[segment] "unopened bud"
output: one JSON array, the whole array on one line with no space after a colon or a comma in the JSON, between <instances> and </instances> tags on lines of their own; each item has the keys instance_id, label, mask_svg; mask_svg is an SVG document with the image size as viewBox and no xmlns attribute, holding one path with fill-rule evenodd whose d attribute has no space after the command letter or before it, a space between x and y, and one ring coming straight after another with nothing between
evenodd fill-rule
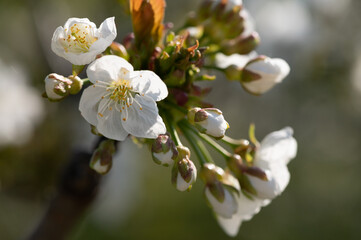
<instances>
[{"instance_id":1,"label":"unopened bud","mask_svg":"<svg viewBox=\"0 0 361 240\"><path fill-rule=\"evenodd\" d=\"M100 174L104 174L108 173L112 166L112 157L115 151L114 141L112 140L104 140L94 152L91 159L90 163L90 167L94 170Z\"/></svg>"},{"instance_id":2,"label":"unopened bud","mask_svg":"<svg viewBox=\"0 0 361 240\"><path fill-rule=\"evenodd\" d=\"M238 206L235 195L236 193L231 192L230 190L225 187L219 182L215 184L206 186L205 191L205 195L207 199L208 202L215 213L225 218L230 218L237 212Z\"/></svg>"},{"instance_id":3,"label":"unopened bud","mask_svg":"<svg viewBox=\"0 0 361 240\"><path fill-rule=\"evenodd\" d=\"M203 181L205 181L206 186L205 191L205 195L208 203L215 213L223 217L227 218L231 218L233 214L235 214L238 208L236 198L240 191L240 187L238 181L231 174L227 173L221 168L212 164L207 163L202 166L201 173L201 177Z\"/></svg>"},{"instance_id":4,"label":"unopened bud","mask_svg":"<svg viewBox=\"0 0 361 240\"><path fill-rule=\"evenodd\" d=\"M249 166L246 164L244 164L242 159L240 155L236 154L235 154L231 156L227 162L229 169L235 174L237 178L245 173L254 176L258 178L266 181L267 179L267 177L264 171L261 169L255 166Z\"/></svg>"},{"instance_id":5,"label":"unopened bud","mask_svg":"<svg viewBox=\"0 0 361 240\"><path fill-rule=\"evenodd\" d=\"M69 94L70 85L72 84L71 80L61 75L55 74L57 73L53 73L48 75L45 79L45 88L46 94L49 100L54 101L58 101L62 99Z\"/></svg>"},{"instance_id":6,"label":"unopened bud","mask_svg":"<svg viewBox=\"0 0 361 240\"><path fill-rule=\"evenodd\" d=\"M223 169L219 167L212 163L204 163L200 171L200 178L206 183L208 183L216 181L220 181L225 172L224 171Z\"/></svg>"},{"instance_id":7,"label":"unopened bud","mask_svg":"<svg viewBox=\"0 0 361 240\"><path fill-rule=\"evenodd\" d=\"M247 36L242 35L234 39L227 41L221 46L221 50L224 54L229 55L236 53L241 54L247 54L254 50L258 45L260 41L260 38L257 32L254 32Z\"/></svg>"},{"instance_id":8,"label":"unopened bud","mask_svg":"<svg viewBox=\"0 0 361 240\"><path fill-rule=\"evenodd\" d=\"M178 152L174 143L168 134L161 134L153 141L152 148L152 156L155 163L165 166L169 166L173 165L174 161L177 157L178 156Z\"/></svg>"},{"instance_id":9,"label":"unopened bud","mask_svg":"<svg viewBox=\"0 0 361 240\"><path fill-rule=\"evenodd\" d=\"M191 123L195 125L199 131L217 139L220 139L224 137L225 133L225 132L229 127L228 123L225 120L222 113L219 109L213 108L203 108L205 109L198 108L194 108L189 110L188 115L188 119Z\"/></svg>"},{"instance_id":10,"label":"unopened bud","mask_svg":"<svg viewBox=\"0 0 361 240\"><path fill-rule=\"evenodd\" d=\"M238 11L242 6L242 0L211 0L209 1L214 2L216 9L217 7L223 9L227 12L236 8L237 8Z\"/></svg>"},{"instance_id":11,"label":"unopened bud","mask_svg":"<svg viewBox=\"0 0 361 240\"><path fill-rule=\"evenodd\" d=\"M78 93L81 89L83 84L82 80L78 77L72 75L67 78L61 75L54 73L52 73L47 76L44 81L45 81L45 86L46 96L49 100L54 101L59 101L63 99L65 97L70 94L74 94Z\"/></svg>"},{"instance_id":12,"label":"unopened bud","mask_svg":"<svg viewBox=\"0 0 361 240\"><path fill-rule=\"evenodd\" d=\"M265 170L265 173L268 179L269 180L265 181L259 178L251 176L248 176L250 183L257 193L257 197L264 199L272 199L277 196L281 194L287 185L289 181L290 177L289 171L285 165L279 165L273 169L269 169Z\"/></svg>"},{"instance_id":13,"label":"unopened bud","mask_svg":"<svg viewBox=\"0 0 361 240\"><path fill-rule=\"evenodd\" d=\"M271 58L264 56L260 56L248 62L242 72L241 82L243 87L249 92L253 94L258 95L265 93L277 84L281 82L290 72L290 68L286 61L282 59L276 58Z\"/></svg>"},{"instance_id":14,"label":"unopened bud","mask_svg":"<svg viewBox=\"0 0 361 240\"><path fill-rule=\"evenodd\" d=\"M265 171L264 171L261 169L257 167L253 166L245 166L243 170L243 172L260 179L264 181L268 181L267 175L266 175Z\"/></svg>"},{"instance_id":15,"label":"unopened bud","mask_svg":"<svg viewBox=\"0 0 361 240\"><path fill-rule=\"evenodd\" d=\"M121 44L117 42L113 42L110 46L111 51L116 55L125 59L128 59L129 57L128 53L125 47Z\"/></svg>"},{"instance_id":16,"label":"unopened bud","mask_svg":"<svg viewBox=\"0 0 361 240\"><path fill-rule=\"evenodd\" d=\"M188 31L189 35L194 38L196 39L200 39L202 36L204 32L204 30L203 26L198 26L194 27L189 27L184 30Z\"/></svg>"},{"instance_id":17,"label":"unopened bud","mask_svg":"<svg viewBox=\"0 0 361 240\"><path fill-rule=\"evenodd\" d=\"M175 184L176 189L180 191L190 190L197 177L197 170L194 164L190 159L189 161L190 153L190 152L188 148L182 146L178 146L177 149L179 154L177 160L174 165L172 171L172 182L174 186Z\"/></svg>"},{"instance_id":18,"label":"unopened bud","mask_svg":"<svg viewBox=\"0 0 361 240\"><path fill-rule=\"evenodd\" d=\"M69 92L70 94L74 95L78 93L79 93L83 86L83 81L77 76L70 75L68 78L72 81Z\"/></svg>"}]
</instances>

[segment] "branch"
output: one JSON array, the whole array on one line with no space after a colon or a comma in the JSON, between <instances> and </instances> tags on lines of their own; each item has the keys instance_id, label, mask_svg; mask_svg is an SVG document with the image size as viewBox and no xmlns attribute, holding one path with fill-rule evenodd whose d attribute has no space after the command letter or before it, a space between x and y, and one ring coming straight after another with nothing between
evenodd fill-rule
<instances>
[{"instance_id":1,"label":"branch","mask_svg":"<svg viewBox=\"0 0 361 240\"><path fill-rule=\"evenodd\" d=\"M68 164L65 168L61 176L57 194L51 202L49 207L43 218L35 230L27 239L30 240L60 240L65 238L76 224L85 211L93 201L98 192L98 189L101 175L97 173L89 167L89 162L93 154L81 151L73 154ZM95 150L100 143L105 138L100 138L94 148Z\"/></svg>"}]
</instances>

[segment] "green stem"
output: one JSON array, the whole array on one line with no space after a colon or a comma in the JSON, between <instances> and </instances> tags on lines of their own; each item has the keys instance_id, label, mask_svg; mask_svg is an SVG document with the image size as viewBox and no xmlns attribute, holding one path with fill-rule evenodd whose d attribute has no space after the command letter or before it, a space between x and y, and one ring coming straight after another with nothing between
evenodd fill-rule
<instances>
[{"instance_id":1,"label":"green stem","mask_svg":"<svg viewBox=\"0 0 361 240\"><path fill-rule=\"evenodd\" d=\"M244 144L247 140L248 143L248 140L242 139L234 139L227 136L225 136L220 140L223 142L226 144L227 144L233 148L237 147Z\"/></svg>"},{"instance_id":2,"label":"green stem","mask_svg":"<svg viewBox=\"0 0 361 240\"><path fill-rule=\"evenodd\" d=\"M203 165L208 162L209 163L213 163L212 159L210 155L205 147L201 141L193 136L193 134L182 124L179 125L179 126L187 140L190 144L194 150L198 158L201 165Z\"/></svg>"},{"instance_id":3,"label":"green stem","mask_svg":"<svg viewBox=\"0 0 361 240\"><path fill-rule=\"evenodd\" d=\"M165 119L165 123L170 134L176 146L182 146L182 144L180 140L179 136L175 127L173 121L172 122L167 114L164 119Z\"/></svg>"},{"instance_id":4,"label":"green stem","mask_svg":"<svg viewBox=\"0 0 361 240\"><path fill-rule=\"evenodd\" d=\"M208 144L222 155L226 159L228 159L233 155L230 153L220 145L212 139L206 135L202 134L191 125L190 124L188 121L184 120L182 120L181 123L183 125L188 129L190 130L196 135Z\"/></svg>"},{"instance_id":5,"label":"green stem","mask_svg":"<svg viewBox=\"0 0 361 240\"><path fill-rule=\"evenodd\" d=\"M84 81L83 82L83 84L89 83L90 82L89 78L85 78L80 80Z\"/></svg>"}]
</instances>

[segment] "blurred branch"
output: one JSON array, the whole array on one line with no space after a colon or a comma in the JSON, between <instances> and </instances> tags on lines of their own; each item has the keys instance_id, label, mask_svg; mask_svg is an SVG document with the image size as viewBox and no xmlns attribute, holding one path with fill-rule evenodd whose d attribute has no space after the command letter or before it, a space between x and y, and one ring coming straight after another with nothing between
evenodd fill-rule
<instances>
[{"instance_id":1,"label":"blurred branch","mask_svg":"<svg viewBox=\"0 0 361 240\"><path fill-rule=\"evenodd\" d=\"M80 151L73 154L68 164L63 171L61 176L57 194L51 202L49 207L43 218L35 230L27 239L30 240L57 240L64 239L74 227L80 218L93 201L98 192L98 189L101 175L97 173L89 167L89 162L93 153L91 153ZM98 143L94 146L93 151L95 150L104 138L99 138Z\"/></svg>"}]
</instances>

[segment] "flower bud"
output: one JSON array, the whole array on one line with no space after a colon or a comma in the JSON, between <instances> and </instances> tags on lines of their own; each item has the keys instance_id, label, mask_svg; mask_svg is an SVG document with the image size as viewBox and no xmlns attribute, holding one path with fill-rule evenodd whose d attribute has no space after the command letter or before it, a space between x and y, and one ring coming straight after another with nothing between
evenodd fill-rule
<instances>
[{"instance_id":1,"label":"flower bud","mask_svg":"<svg viewBox=\"0 0 361 240\"><path fill-rule=\"evenodd\" d=\"M253 166L247 166L249 165L243 163L241 156L237 154L235 154L231 156L227 162L228 168L229 166L230 171L232 171L238 180L243 190L244 190L255 195L258 194L256 190L250 182L249 177L253 176L261 181L267 182L268 181L268 177L265 172L261 169L257 167Z\"/></svg>"},{"instance_id":2,"label":"flower bud","mask_svg":"<svg viewBox=\"0 0 361 240\"><path fill-rule=\"evenodd\" d=\"M70 94L75 94L79 92L82 88L83 82L79 77L75 76L72 75L67 78L61 75L54 73L52 73L47 76L44 81L45 81L45 89L47 98L52 101L59 101L63 99L65 97Z\"/></svg>"},{"instance_id":3,"label":"flower bud","mask_svg":"<svg viewBox=\"0 0 361 240\"><path fill-rule=\"evenodd\" d=\"M280 164L276 166L274 166L270 169L268 169L264 170L266 175L267 175L268 180L265 181L253 176L248 176L248 178L251 184L255 189L257 193L257 197L264 199L272 199L281 194L284 190L288 184L290 179L290 174L288 170L287 166Z\"/></svg>"},{"instance_id":4,"label":"flower bud","mask_svg":"<svg viewBox=\"0 0 361 240\"><path fill-rule=\"evenodd\" d=\"M241 35L238 37L231 40L225 42L221 47L221 52L227 55L236 54L234 53L243 54L247 54L251 52L257 47L260 42L260 38L257 32L252 32L250 35L246 36Z\"/></svg>"},{"instance_id":5,"label":"flower bud","mask_svg":"<svg viewBox=\"0 0 361 240\"><path fill-rule=\"evenodd\" d=\"M117 42L113 42L110 46L111 51L116 55L121 57L127 60L129 59L129 55L125 47L121 44Z\"/></svg>"},{"instance_id":6,"label":"flower bud","mask_svg":"<svg viewBox=\"0 0 361 240\"><path fill-rule=\"evenodd\" d=\"M197 127L198 130L202 133L204 133L217 139L220 139L224 137L225 133L225 132L229 127L228 123L225 120L221 111L215 108L203 108L205 109L198 108L194 108L188 111L188 120Z\"/></svg>"},{"instance_id":7,"label":"flower bud","mask_svg":"<svg viewBox=\"0 0 361 240\"><path fill-rule=\"evenodd\" d=\"M227 12L235 8L240 9L242 6L242 0L209 0L212 2L216 5L216 8L225 8L224 10Z\"/></svg>"},{"instance_id":8,"label":"flower bud","mask_svg":"<svg viewBox=\"0 0 361 240\"><path fill-rule=\"evenodd\" d=\"M231 218L237 211L237 202L233 193L228 189L222 186L222 185L219 181L215 184L206 186L205 191L205 195L209 204L210 204L214 212L220 216L227 218ZM220 201L219 197L214 197L218 195L222 194L222 200Z\"/></svg>"},{"instance_id":9,"label":"flower bud","mask_svg":"<svg viewBox=\"0 0 361 240\"><path fill-rule=\"evenodd\" d=\"M89 164L91 168L100 174L104 174L108 173L112 166L112 155L114 154L115 150L114 141L112 140L104 140L94 152L91 159L90 164Z\"/></svg>"},{"instance_id":10,"label":"flower bud","mask_svg":"<svg viewBox=\"0 0 361 240\"><path fill-rule=\"evenodd\" d=\"M246 173L249 175L256 177L264 181L267 181L267 176L265 172L261 169L259 167L253 166L247 166L249 165L243 163L241 156L237 154L233 154L235 155L231 156L227 163L231 171L235 174L237 178L243 174Z\"/></svg>"},{"instance_id":11,"label":"flower bud","mask_svg":"<svg viewBox=\"0 0 361 240\"><path fill-rule=\"evenodd\" d=\"M177 149L179 154L176 162L173 167L172 172L172 182L174 186L175 184L176 189L180 191L190 190L197 177L197 170L194 164L190 159L189 161L190 153L190 152L188 148L183 146L178 146Z\"/></svg>"},{"instance_id":12,"label":"flower bud","mask_svg":"<svg viewBox=\"0 0 361 240\"><path fill-rule=\"evenodd\" d=\"M69 93L73 95L77 94L78 93L79 93L83 86L83 82L78 76L70 75L68 78L73 82L71 83Z\"/></svg>"},{"instance_id":13,"label":"flower bud","mask_svg":"<svg viewBox=\"0 0 361 240\"><path fill-rule=\"evenodd\" d=\"M242 72L241 79L242 86L249 92L253 94L258 95L265 93L278 83L279 83L290 73L290 68L286 61L282 59L276 58L271 58L264 56L260 56L248 62Z\"/></svg>"},{"instance_id":14,"label":"flower bud","mask_svg":"<svg viewBox=\"0 0 361 240\"><path fill-rule=\"evenodd\" d=\"M49 100L56 101L58 101L62 99L69 94L70 84L71 86L72 81L69 79L61 75L55 74L57 73L53 73L48 75L45 79L45 88L46 94Z\"/></svg>"},{"instance_id":15,"label":"flower bud","mask_svg":"<svg viewBox=\"0 0 361 240\"><path fill-rule=\"evenodd\" d=\"M152 156L155 163L165 166L169 166L173 165L174 161L177 157L178 156L178 152L174 143L168 134L161 134L153 141L152 148Z\"/></svg>"},{"instance_id":16,"label":"flower bud","mask_svg":"<svg viewBox=\"0 0 361 240\"><path fill-rule=\"evenodd\" d=\"M202 166L201 173L201 178L206 183L205 193L206 199L213 211L220 216L227 218L231 218L237 211L238 205L237 207L236 195L238 195L240 191L240 187L238 181L231 174L227 173L221 168L213 164L207 163Z\"/></svg>"}]
</instances>

